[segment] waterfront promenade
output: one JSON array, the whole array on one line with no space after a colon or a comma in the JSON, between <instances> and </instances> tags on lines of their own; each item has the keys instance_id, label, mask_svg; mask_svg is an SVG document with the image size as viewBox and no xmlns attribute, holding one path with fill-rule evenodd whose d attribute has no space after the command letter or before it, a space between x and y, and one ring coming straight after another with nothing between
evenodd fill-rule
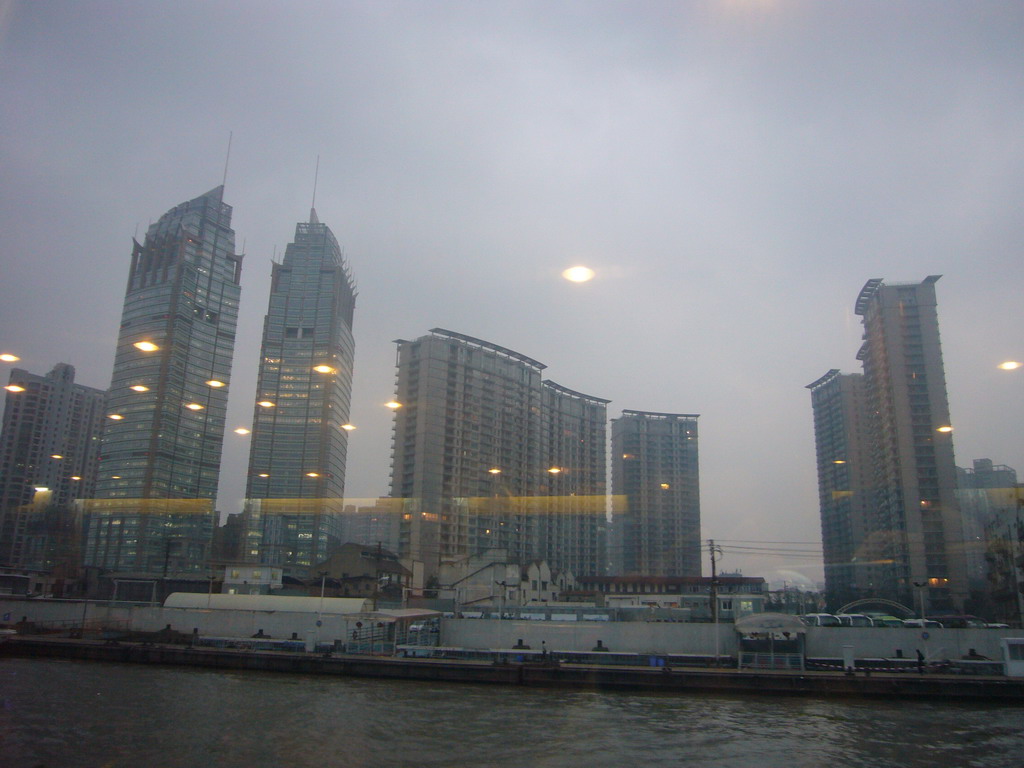
<instances>
[{"instance_id":1,"label":"waterfront promenade","mask_svg":"<svg viewBox=\"0 0 1024 768\"><path fill-rule=\"evenodd\" d=\"M183 666L223 670L241 670L368 678L521 686L633 691L742 693L822 696L936 699L1024 704L1024 679L935 673L889 672L850 675L837 671L736 670L723 668L612 666L547 662L495 663L490 661L425 659L204 648L187 646L16 636L0 641L0 657L59 658L134 664Z\"/></svg>"}]
</instances>

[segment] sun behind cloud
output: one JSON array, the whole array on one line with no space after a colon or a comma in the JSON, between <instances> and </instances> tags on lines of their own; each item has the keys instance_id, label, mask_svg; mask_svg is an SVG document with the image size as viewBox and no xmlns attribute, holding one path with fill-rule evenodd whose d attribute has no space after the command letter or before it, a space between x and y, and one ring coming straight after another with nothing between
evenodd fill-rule
<instances>
[{"instance_id":1,"label":"sun behind cloud","mask_svg":"<svg viewBox=\"0 0 1024 768\"><path fill-rule=\"evenodd\" d=\"M585 282L591 280L595 275L595 271L585 266L578 265L569 268L563 271L562 276L566 279L572 282Z\"/></svg>"}]
</instances>

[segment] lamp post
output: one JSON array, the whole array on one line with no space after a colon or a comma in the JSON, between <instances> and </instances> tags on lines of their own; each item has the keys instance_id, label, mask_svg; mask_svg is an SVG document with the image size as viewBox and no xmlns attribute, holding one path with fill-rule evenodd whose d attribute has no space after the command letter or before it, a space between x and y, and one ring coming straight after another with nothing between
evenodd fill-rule
<instances>
[{"instance_id":1,"label":"lamp post","mask_svg":"<svg viewBox=\"0 0 1024 768\"><path fill-rule=\"evenodd\" d=\"M919 604L920 618L922 622L922 627L924 627L925 616L925 612L924 589L928 586L929 582L927 580L922 582L914 581L913 583L914 587L918 589Z\"/></svg>"},{"instance_id":2,"label":"lamp post","mask_svg":"<svg viewBox=\"0 0 1024 768\"><path fill-rule=\"evenodd\" d=\"M322 625L322 613L325 589L325 582L328 571L325 570L318 573L321 577L321 586L319 602L316 625L316 640L317 650L319 649L320 639L320 629Z\"/></svg>"},{"instance_id":3,"label":"lamp post","mask_svg":"<svg viewBox=\"0 0 1024 768\"><path fill-rule=\"evenodd\" d=\"M506 603L508 583L504 579L499 582L495 582L495 584L501 587L502 591L499 608L498 627L498 642L502 643L502 637L501 630L504 612Z\"/></svg>"}]
</instances>

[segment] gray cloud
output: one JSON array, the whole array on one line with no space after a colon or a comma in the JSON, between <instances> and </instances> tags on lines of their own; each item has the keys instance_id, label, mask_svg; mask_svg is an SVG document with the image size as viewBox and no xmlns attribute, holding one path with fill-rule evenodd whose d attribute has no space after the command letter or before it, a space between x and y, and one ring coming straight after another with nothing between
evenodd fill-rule
<instances>
[{"instance_id":1,"label":"gray cloud","mask_svg":"<svg viewBox=\"0 0 1024 768\"><path fill-rule=\"evenodd\" d=\"M7 5L0 42L0 168L1 345L22 353L24 366L42 373L60 359L76 365L82 383L107 386L133 233L174 205L220 183L228 132L235 131L226 197L234 207L239 246L245 241L242 323L232 380L231 424L248 424L272 255L281 251L310 205L315 157L322 156L317 210L343 243L360 286L349 491L372 497L386 491L391 415L379 406L393 391L393 340L442 326L487 339L546 362L553 380L631 408L702 413L703 535L717 538L815 541L819 535L809 397L803 387L833 366L855 371L860 332L851 305L865 279L915 280L938 273L941 325L960 464L982 455L1024 469L1018 426L1022 420L1021 379L993 369L1000 358L1021 356L1022 141L1024 12L1018 3L723 2L702 3L251 3L19 2ZM244 485L246 446L228 435L221 508L233 509ZM557 275L574 262L599 271L593 283L570 286ZM784 562L738 560L722 565L766 572Z\"/></svg>"}]
</instances>

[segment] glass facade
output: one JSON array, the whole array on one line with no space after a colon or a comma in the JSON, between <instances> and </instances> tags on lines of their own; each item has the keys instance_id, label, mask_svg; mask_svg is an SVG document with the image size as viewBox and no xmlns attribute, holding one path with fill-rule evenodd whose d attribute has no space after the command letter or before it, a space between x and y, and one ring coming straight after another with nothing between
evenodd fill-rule
<instances>
[{"instance_id":1,"label":"glass facade","mask_svg":"<svg viewBox=\"0 0 1024 768\"><path fill-rule=\"evenodd\" d=\"M286 575L308 577L311 566L327 556L329 547L340 544L344 490L354 350L352 327L356 295L355 284L334 234L311 213L310 222L297 224L294 241L287 246L282 263L273 265L269 306L264 325L249 466L244 554L247 559L282 567Z\"/></svg>"},{"instance_id":2,"label":"glass facade","mask_svg":"<svg viewBox=\"0 0 1024 768\"><path fill-rule=\"evenodd\" d=\"M231 366L238 316L242 255L236 254L231 207L222 202L223 186L173 208L148 229L144 242L134 244L109 396L95 499L88 504L89 520L85 564L109 569L153 574L204 569L215 520L214 503L217 491Z\"/></svg>"}]
</instances>

